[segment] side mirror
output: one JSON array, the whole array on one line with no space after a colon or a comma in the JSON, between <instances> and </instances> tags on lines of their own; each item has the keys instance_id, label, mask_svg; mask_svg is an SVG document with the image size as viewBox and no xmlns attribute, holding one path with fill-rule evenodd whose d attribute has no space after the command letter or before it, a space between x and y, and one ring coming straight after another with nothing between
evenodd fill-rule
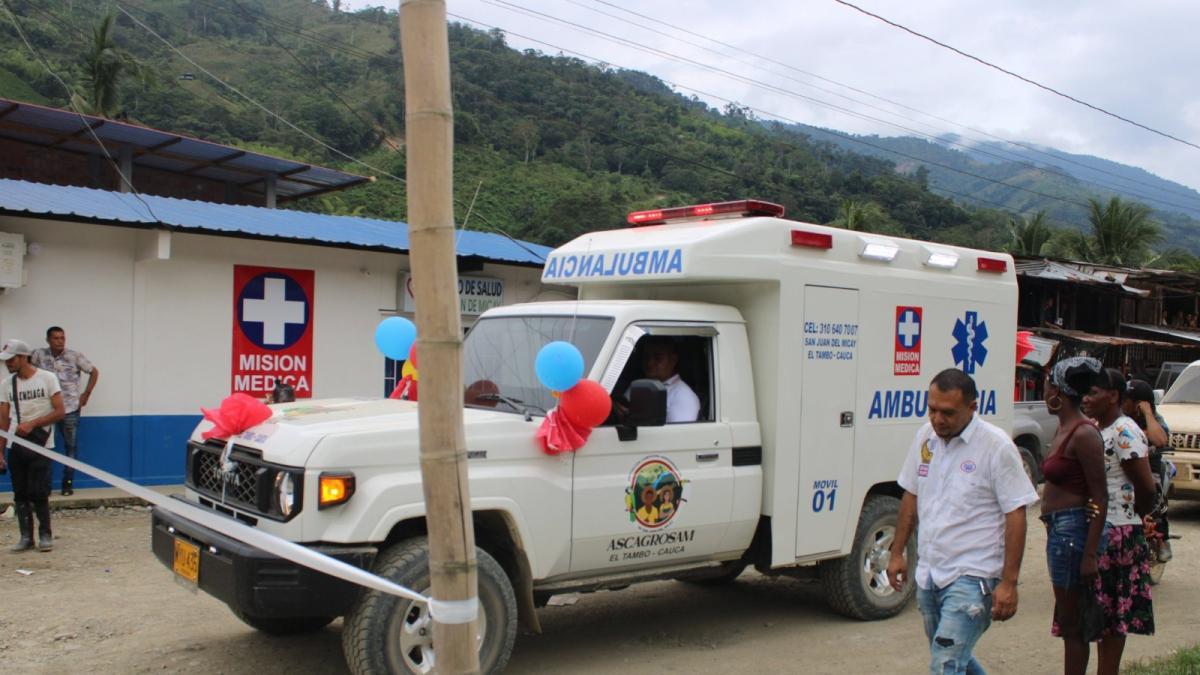
<instances>
[{"instance_id":1,"label":"side mirror","mask_svg":"<svg viewBox=\"0 0 1200 675\"><path fill-rule=\"evenodd\" d=\"M1161 389L1155 389L1154 392L1154 402L1156 406L1161 404L1165 394L1165 390Z\"/></svg>"},{"instance_id":2,"label":"side mirror","mask_svg":"<svg viewBox=\"0 0 1200 675\"><path fill-rule=\"evenodd\" d=\"M663 382L653 379L639 379L632 383L629 390L629 412L625 421L628 426L637 427L644 427L665 426L667 416L667 388Z\"/></svg>"}]
</instances>

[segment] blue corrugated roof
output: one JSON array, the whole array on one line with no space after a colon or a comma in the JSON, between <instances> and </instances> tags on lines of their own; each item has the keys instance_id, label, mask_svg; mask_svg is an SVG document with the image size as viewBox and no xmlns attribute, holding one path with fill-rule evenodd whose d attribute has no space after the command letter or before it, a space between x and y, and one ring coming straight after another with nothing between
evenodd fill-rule
<instances>
[{"instance_id":1,"label":"blue corrugated roof","mask_svg":"<svg viewBox=\"0 0 1200 675\"><path fill-rule=\"evenodd\" d=\"M38 217L59 217L109 223L168 228L207 234L263 237L317 244L386 249L407 252L409 248L408 225L402 222L195 201L148 195L136 195L77 187L50 185L0 178L0 212ZM473 256L499 262L541 265L552 248L508 238L500 234L468 230L458 233L458 256Z\"/></svg>"}]
</instances>

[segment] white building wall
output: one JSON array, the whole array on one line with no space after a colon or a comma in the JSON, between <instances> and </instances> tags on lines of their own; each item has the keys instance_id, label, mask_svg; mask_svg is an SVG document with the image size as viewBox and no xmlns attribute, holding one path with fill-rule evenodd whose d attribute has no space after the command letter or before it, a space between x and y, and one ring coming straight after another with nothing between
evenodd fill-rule
<instances>
[{"instance_id":1,"label":"white building wall","mask_svg":"<svg viewBox=\"0 0 1200 675\"><path fill-rule=\"evenodd\" d=\"M397 288L409 263L406 255L204 235L158 232L91 224L0 216L0 232L21 233L36 251L25 257L26 286L0 294L0 339L17 337L42 347L46 327L59 324L67 330L68 346L84 353L102 370L102 378L84 415L79 457L145 482L167 482L181 478L183 450L178 434L198 420L200 406L215 406L230 393L233 313L233 266L238 264L315 270L315 296L313 302L313 397L378 396L384 391L384 359L374 347L374 328L383 317L397 313ZM487 264L482 271L466 274L504 280L504 304L544 299L557 300L573 297L570 290L541 286L538 268ZM464 316L466 326L476 317Z\"/></svg>"}]
</instances>

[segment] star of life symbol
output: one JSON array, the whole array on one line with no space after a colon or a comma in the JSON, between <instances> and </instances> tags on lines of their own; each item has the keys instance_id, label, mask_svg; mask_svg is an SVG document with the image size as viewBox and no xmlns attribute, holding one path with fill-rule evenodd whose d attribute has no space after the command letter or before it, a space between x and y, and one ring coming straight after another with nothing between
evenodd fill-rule
<instances>
[{"instance_id":1,"label":"star of life symbol","mask_svg":"<svg viewBox=\"0 0 1200 675\"><path fill-rule=\"evenodd\" d=\"M916 346L920 338L921 327L920 320L915 311L911 309L906 309L897 323L897 337L900 344L903 348L910 349Z\"/></svg>"},{"instance_id":2,"label":"star of life symbol","mask_svg":"<svg viewBox=\"0 0 1200 675\"><path fill-rule=\"evenodd\" d=\"M244 292L242 299L242 323L261 323L261 346L267 348L281 348L289 345L287 329L289 325L304 325L306 321L306 302L302 300L288 300L288 285L299 286L289 279L270 276L265 276L262 280L263 296L259 298L250 297Z\"/></svg>"},{"instance_id":3,"label":"star of life symbol","mask_svg":"<svg viewBox=\"0 0 1200 675\"><path fill-rule=\"evenodd\" d=\"M988 351L985 344L989 334L985 322L979 320L977 311L966 311L964 319L957 320L952 334L956 341L952 351L952 356L956 365L960 367L966 374L973 374L978 366L982 366L987 358Z\"/></svg>"}]
</instances>

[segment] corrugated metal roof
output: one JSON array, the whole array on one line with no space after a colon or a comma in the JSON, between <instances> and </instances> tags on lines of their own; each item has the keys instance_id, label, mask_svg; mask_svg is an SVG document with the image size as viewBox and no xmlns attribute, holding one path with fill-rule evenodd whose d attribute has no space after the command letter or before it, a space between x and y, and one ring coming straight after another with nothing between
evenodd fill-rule
<instances>
[{"instance_id":1,"label":"corrugated metal roof","mask_svg":"<svg viewBox=\"0 0 1200 675\"><path fill-rule=\"evenodd\" d=\"M1200 332L1165 326L1123 323L1121 326L1153 334L1163 335L1191 342L1200 343Z\"/></svg>"},{"instance_id":2,"label":"corrugated metal roof","mask_svg":"<svg viewBox=\"0 0 1200 675\"><path fill-rule=\"evenodd\" d=\"M249 192L265 193L265 182L268 175L276 175L276 194L282 201L344 188L371 180L370 178L337 170L273 156L138 125L8 99L0 98L0 137L29 144L83 154L103 155L104 151L96 142L97 137L115 158L123 145L132 149L133 179L137 185L137 165L234 184Z\"/></svg>"},{"instance_id":3,"label":"corrugated metal roof","mask_svg":"<svg viewBox=\"0 0 1200 675\"><path fill-rule=\"evenodd\" d=\"M1015 270L1018 276L1026 276L1040 279L1116 287L1127 293L1143 297L1150 295L1150 291L1135 288L1125 285L1128 274L1123 272L1119 273L1085 264L1073 265L1046 259L1023 259L1015 261Z\"/></svg>"},{"instance_id":4,"label":"corrugated metal roof","mask_svg":"<svg viewBox=\"0 0 1200 675\"><path fill-rule=\"evenodd\" d=\"M0 178L0 213L144 227L159 227L208 234L276 239L296 242L355 248L383 249L404 252L409 250L408 225L402 222L186 200L156 196L127 194L78 187L49 185ZM460 257L476 257L491 261L541 266L552 248L508 238L502 234L465 230L457 234L457 252Z\"/></svg>"}]
</instances>

